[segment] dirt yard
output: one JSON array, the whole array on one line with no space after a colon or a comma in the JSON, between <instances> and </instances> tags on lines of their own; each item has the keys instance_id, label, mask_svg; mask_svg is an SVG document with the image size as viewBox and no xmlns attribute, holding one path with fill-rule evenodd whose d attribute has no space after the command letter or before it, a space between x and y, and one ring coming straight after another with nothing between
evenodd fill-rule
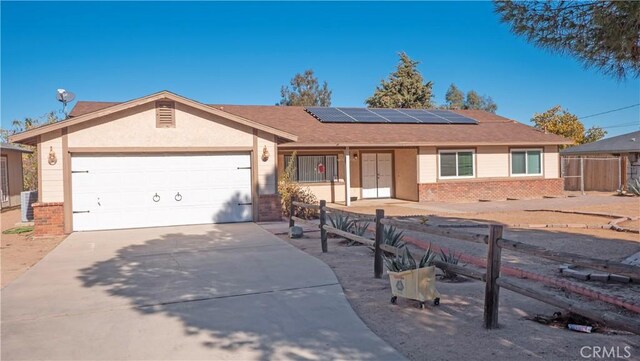
<instances>
[{"instance_id":1,"label":"dirt yard","mask_svg":"<svg viewBox=\"0 0 640 361\"><path fill-rule=\"evenodd\" d=\"M306 232L304 239L292 240L285 236L281 237L295 246L327 263L334 271L355 311L372 330L411 360L559 360L581 360L580 349L585 346L620 347L630 346L634 357L640 356L640 341L637 336L626 334L585 334L539 324L528 319L537 314L551 316L558 309L503 289L500 295L500 329L488 331L482 327L484 294L484 283L469 280L461 283L438 282L437 287L442 296L441 306L429 306L422 310L415 307L416 301L399 300L397 305L390 304L390 284L386 275L381 279L373 279L373 253L365 246L347 247L337 239L329 239L329 253L320 253L319 232Z\"/></svg>"},{"instance_id":2,"label":"dirt yard","mask_svg":"<svg viewBox=\"0 0 640 361\"><path fill-rule=\"evenodd\" d=\"M0 244L1 272L0 283L0 287L3 287L21 275L45 256L61 242L66 237L61 237L45 238L34 240L31 232L19 234L0 234L1 239ZM20 209L3 212L1 216L2 231L13 228L16 223L20 221Z\"/></svg>"}]
</instances>

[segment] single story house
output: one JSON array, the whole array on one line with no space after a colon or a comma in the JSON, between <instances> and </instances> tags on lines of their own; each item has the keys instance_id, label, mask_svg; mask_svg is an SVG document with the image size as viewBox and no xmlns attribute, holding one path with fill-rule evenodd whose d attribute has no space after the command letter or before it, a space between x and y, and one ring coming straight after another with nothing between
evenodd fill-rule
<instances>
[{"instance_id":1,"label":"single story house","mask_svg":"<svg viewBox=\"0 0 640 361\"><path fill-rule=\"evenodd\" d=\"M22 157L25 152L29 154L33 152L17 145L8 143L0 143L0 178L1 182L0 195L0 208L5 208L19 206L21 203L21 193L23 190L23 161Z\"/></svg>"},{"instance_id":2,"label":"single story house","mask_svg":"<svg viewBox=\"0 0 640 361\"><path fill-rule=\"evenodd\" d=\"M37 146L40 155L39 202L34 208L37 235L67 233L75 231L240 221L261 221L281 219L276 180L293 153L297 153L296 176L321 199L349 204L353 199L390 197L423 202L448 200L520 198L562 194L564 186L559 173L559 145L571 143L566 138L544 133L510 119L482 111L432 111L406 119L408 110L391 110L382 121L365 108L316 108L273 106L208 105L165 91L125 102L78 102L66 120L36 128L13 136L11 141ZM357 112L364 113L362 120L353 117ZM340 115L332 118L331 111Z\"/></svg>"},{"instance_id":3,"label":"single story house","mask_svg":"<svg viewBox=\"0 0 640 361\"><path fill-rule=\"evenodd\" d=\"M605 155L619 157L619 164L621 165L618 169L619 174L614 175L608 174L597 174L593 176L602 177L614 177L619 180L620 189L625 188L631 180L640 179L640 131L635 131L629 133L607 138L594 142L568 148L561 151L562 157L577 157L600 156ZM589 169L585 167L585 172Z\"/></svg>"}]
</instances>

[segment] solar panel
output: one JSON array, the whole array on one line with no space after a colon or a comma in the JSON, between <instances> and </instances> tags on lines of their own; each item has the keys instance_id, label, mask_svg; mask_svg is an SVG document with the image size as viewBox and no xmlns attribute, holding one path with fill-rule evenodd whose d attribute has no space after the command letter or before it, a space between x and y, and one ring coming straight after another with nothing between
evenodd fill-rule
<instances>
[{"instance_id":1,"label":"solar panel","mask_svg":"<svg viewBox=\"0 0 640 361\"><path fill-rule=\"evenodd\" d=\"M477 124L476 120L448 110L436 109L410 109L366 108L346 108L324 107L312 107L304 109L309 113L322 122L331 123L385 123L428 124Z\"/></svg>"},{"instance_id":2,"label":"solar panel","mask_svg":"<svg viewBox=\"0 0 640 361\"><path fill-rule=\"evenodd\" d=\"M354 119L358 122L369 123L382 123L386 122L386 119L375 113L366 108L338 108L338 109Z\"/></svg>"},{"instance_id":3,"label":"solar panel","mask_svg":"<svg viewBox=\"0 0 640 361\"><path fill-rule=\"evenodd\" d=\"M348 122L355 122L355 120L349 117L344 113L340 111L336 108L328 107L314 107L312 108L306 108L306 111L318 119L322 122L335 122L339 123Z\"/></svg>"}]
</instances>

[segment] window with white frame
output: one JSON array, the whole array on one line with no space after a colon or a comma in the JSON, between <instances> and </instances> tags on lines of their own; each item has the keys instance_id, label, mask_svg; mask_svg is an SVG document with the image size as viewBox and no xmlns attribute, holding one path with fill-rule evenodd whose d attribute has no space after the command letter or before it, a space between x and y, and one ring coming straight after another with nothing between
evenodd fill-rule
<instances>
[{"instance_id":1,"label":"window with white frame","mask_svg":"<svg viewBox=\"0 0 640 361\"><path fill-rule=\"evenodd\" d=\"M8 172L7 157L2 156L4 157L0 157L0 176L1 180L0 199L1 202L8 202L9 198Z\"/></svg>"},{"instance_id":2,"label":"window with white frame","mask_svg":"<svg viewBox=\"0 0 640 361\"><path fill-rule=\"evenodd\" d=\"M538 175L542 175L542 149L513 149L511 152L511 175L515 176Z\"/></svg>"},{"instance_id":3,"label":"window with white frame","mask_svg":"<svg viewBox=\"0 0 640 361\"><path fill-rule=\"evenodd\" d=\"M338 180L338 174L337 155L298 155L295 157L294 174L294 181L310 183L311 182L329 182ZM287 167L291 161L292 156L288 155L284 155L285 167Z\"/></svg>"},{"instance_id":4,"label":"window with white frame","mask_svg":"<svg viewBox=\"0 0 640 361\"><path fill-rule=\"evenodd\" d=\"M474 177L475 173L474 164L474 150L444 150L439 152L439 178L469 178Z\"/></svg>"}]
</instances>

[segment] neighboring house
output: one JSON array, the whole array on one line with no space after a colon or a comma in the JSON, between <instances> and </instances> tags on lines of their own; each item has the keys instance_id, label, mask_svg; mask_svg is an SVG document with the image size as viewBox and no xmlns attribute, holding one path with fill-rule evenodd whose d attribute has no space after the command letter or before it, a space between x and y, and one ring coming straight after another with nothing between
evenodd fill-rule
<instances>
[{"instance_id":1,"label":"neighboring house","mask_svg":"<svg viewBox=\"0 0 640 361\"><path fill-rule=\"evenodd\" d=\"M39 188L40 203L35 207L37 234L67 233L72 231L222 222L278 220L280 216L277 180L291 154L297 152L297 177L321 199L349 204L352 199L391 197L416 201L522 198L561 194L563 185L559 172L558 145L570 143L567 139L541 132L512 120L482 111L440 112L471 123L458 124L350 123L327 123L346 119L317 119L302 107L207 105L164 91L141 98L121 103L78 102L67 120L33 129L11 137L12 141L37 146L40 151L41 174Z\"/></svg>"},{"instance_id":2,"label":"neighboring house","mask_svg":"<svg viewBox=\"0 0 640 361\"><path fill-rule=\"evenodd\" d=\"M23 190L23 168L22 155L25 153L32 153L31 151L20 147L18 145L7 143L0 143L0 178L1 182L0 195L0 202L1 208L5 208L19 206L21 202L20 194Z\"/></svg>"},{"instance_id":3,"label":"neighboring house","mask_svg":"<svg viewBox=\"0 0 640 361\"><path fill-rule=\"evenodd\" d=\"M601 155L620 157L620 161L619 174L606 174L602 172L597 172L591 175L593 177L612 177L618 179L620 186L625 187L631 179L640 179L640 131L636 131L629 133L604 139L594 142L568 148L561 151L561 156L573 157L603 156ZM589 168L585 167L585 173Z\"/></svg>"}]
</instances>

